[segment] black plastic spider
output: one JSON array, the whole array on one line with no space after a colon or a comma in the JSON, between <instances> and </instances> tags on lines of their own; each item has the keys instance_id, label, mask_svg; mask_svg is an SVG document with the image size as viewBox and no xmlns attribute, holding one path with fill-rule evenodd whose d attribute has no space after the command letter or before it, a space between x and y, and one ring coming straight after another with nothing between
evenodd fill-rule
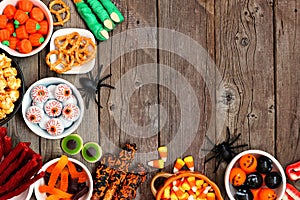
<instances>
[{"instance_id":1,"label":"black plastic spider","mask_svg":"<svg viewBox=\"0 0 300 200\"><path fill-rule=\"evenodd\" d=\"M82 92L82 96L84 99L86 108L88 109L89 107L90 100L95 100L95 101L98 106L98 107L102 108L102 106L100 104L100 100L97 100L96 94L100 95L100 88L102 87L106 87L111 89L115 89L116 88L108 84L103 83L103 81L104 81L112 76L112 74L109 74L100 79L99 75L100 76L103 66L104 65L100 65L97 76L94 79L90 71L88 74L88 78L84 77L81 77L79 80L80 84L82 87L83 88L78 88L79 91Z\"/></svg>"},{"instance_id":2,"label":"black plastic spider","mask_svg":"<svg viewBox=\"0 0 300 200\"><path fill-rule=\"evenodd\" d=\"M206 137L210 143L214 146L211 150L207 150L203 149L205 151L209 151L213 153L213 155L205 160L205 164L206 163L214 158L216 158L217 162L217 164L214 170L214 174L216 172L220 165L222 161L229 163L237 153L232 150L235 149L245 147L249 145L245 144L240 145L236 146L233 146L234 143L238 140L241 135L241 133L240 133L235 137L232 140L230 137L230 132L229 127L227 127L226 132L226 140L219 144L215 144L211 141L209 137L207 135Z\"/></svg>"}]
</instances>

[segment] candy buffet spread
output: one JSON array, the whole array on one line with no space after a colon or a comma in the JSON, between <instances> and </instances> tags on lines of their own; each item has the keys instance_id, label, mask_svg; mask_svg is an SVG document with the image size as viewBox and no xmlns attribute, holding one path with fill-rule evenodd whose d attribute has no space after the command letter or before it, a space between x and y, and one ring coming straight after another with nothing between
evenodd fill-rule
<instances>
[{"instance_id":1,"label":"candy buffet spread","mask_svg":"<svg viewBox=\"0 0 300 200\"><path fill-rule=\"evenodd\" d=\"M113 75L109 74L101 79L98 77L80 78L80 84L87 89L77 88L71 83L61 78L51 77L39 80L31 85L25 93L24 79L18 63L14 62L14 57L27 57L35 55L44 49L50 47L44 57L43 65L59 75L78 74L84 74L90 72L97 61L98 44L109 39L110 33L125 19L119 8L110 0L73 0L76 10L72 10L63 0L53 0L47 5L38 0L5 0L0 3L0 46L1 50L0 59L0 121L0 159L0 200L14 199L19 200L30 199L33 193L38 200L57 200L61 199L84 200L136 199L137 191L145 182L147 178L152 180L148 187L156 200L222 200L227 198L221 193L220 188L224 185L218 185L207 176L195 168L194 154L175 159L172 173L164 172L170 151L167 146L162 145L156 150L159 158L136 163L135 155L140 149L135 143L126 143L118 153L104 153L102 148L98 142L90 141L86 143L76 131L85 115L85 108L95 101L100 108L100 103L95 96L103 86L114 90L114 86L102 82ZM215 166L214 173L218 170L219 165L224 162L228 164L224 179L225 188L227 195L230 199L242 200L264 200L271 199L300 200L300 192L293 184L300 179L300 161L283 167L272 155L264 151L256 150L243 151L242 148L249 148L247 144L236 144L239 140L240 134L233 136L227 127L226 140L215 144L208 138L213 147L205 163L214 159L219 163ZM22 105L23 119L31 131L39 136L48 140L61 140L61 148L64 154L44 164L41 155L30 148L30 141L20 141L15 145L4 126L17 112ZM88 29L70 28L64 28L65 24L69 22L74 14L79 15L83 20ZM93 170L89 170L85 164L71 157L80 153L87 164L94 165ZM155 184L158 178L166 178L158 188ZM148 172L152 170L161 170L153 176ZM60 28L53 33L53 27Z\"/></svg>"}]
</instances>

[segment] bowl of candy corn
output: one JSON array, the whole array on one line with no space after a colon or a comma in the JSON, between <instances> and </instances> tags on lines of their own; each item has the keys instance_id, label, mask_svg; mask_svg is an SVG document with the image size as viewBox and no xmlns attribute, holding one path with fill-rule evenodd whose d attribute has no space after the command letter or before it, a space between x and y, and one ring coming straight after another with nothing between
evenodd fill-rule
<instances>
[{"instance_id":1,"label":"bowl of candy corn","mask_svg":"<svg viewBox=\"0 0 300 200\"><path fill-rule=\"evenodd\" d=\"M0 4L0 48L8 53L13 56L20 57L28 57L33 55L39 52L45 48L50 39L53 32L53 20L50 12L46 5L42 1L38 0L3 0Z\"/></svg>"},{"instance_id":2,"label":"bowl of candy corn","mask_svg":"<svg viewBox=\"0 0 300 200\"><path fill-rule=\"evenodd\" d=\"M151 182L151 190L153 194L156 198L156 200L169 199L206 199L223 200L221 193L217 185L206 176L198 172L188 171L179 171L178 173L174 174L162 172L159 173L154 176ZM155 188L154 183L158 178L166 178L166 180L162 187L158 190Z\"/></svg>"}]
</instances>

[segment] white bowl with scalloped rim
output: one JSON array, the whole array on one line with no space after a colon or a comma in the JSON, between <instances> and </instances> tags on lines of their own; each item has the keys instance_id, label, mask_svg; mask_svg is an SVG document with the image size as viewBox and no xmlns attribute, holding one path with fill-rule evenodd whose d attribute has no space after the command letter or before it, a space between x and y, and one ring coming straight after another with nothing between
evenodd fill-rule
<instances>
[{"instance_id":1,"label":"white bowl with scalloped rim","mask_svg":"<svg viewBox=\"0 0 300 200\"><path fill-rule=\"evenodd\" d=\"M48 22L49 27L48 28L48 34L44 41L42 45L37 48L33 49L30 53L24 54L12 49L7 46L0 43L0 48L1 48L9 54L16 57L28 57L36 54L45 48L49 41L50 41L52 33L53 33L53 19L51 14L47 6L40 0L30 0L34 5L42 9L46 18ZM2 14L5 7L10 4L15 6L19 0L2 0L4 1L0 2L0 14Z\"/></svg>"},{"instance_id":2,"label":"white bowl with scalloped rim","mask_svg":"<svg viewBox=\"0 0 300 200\"><path fill-rule=\"evenodd\" d=\"M22 112L23 118L28 127L37 135L47 139L60 139L76 131L80 124L83 118L84 112L84 103L82 97L80 93L74 85L67 81L63 79L55 77L49 77L40 80L31 85L27 90L23 98L22 105ZM38 124L34 124L29 121L26 117L26 113L27 109L31 106L32 100L30 96L31 91L35 86L40 85L48 86L51 85L55 85L62 84L60 83L66 84L70 87L73 93L77 100L77 104L80 110L80 115L78 119L69 127L65 129L64 130L62 134L58 135L51 135L45 130L41 128Z\"/></svg>"}]
</instances>

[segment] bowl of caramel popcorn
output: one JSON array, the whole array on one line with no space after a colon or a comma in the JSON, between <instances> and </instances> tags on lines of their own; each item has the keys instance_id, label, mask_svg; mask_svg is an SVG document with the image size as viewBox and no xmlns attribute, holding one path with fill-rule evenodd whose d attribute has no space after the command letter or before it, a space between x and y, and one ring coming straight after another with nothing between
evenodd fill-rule
<instances>
[{"instance_id":1,"label":"bowl of caramel popcorn","mask_svg":"<svg viewBox=\"0 0 300 200\"><path fill-rule=\"evenodd\" d=\"M24 78L21 69L16 61L15 61L7 54L1 51L0 52L0 126L4 124L14 117L17 112L21 106L22 99L25 91Z\"/></svg>"}]
</instances>

